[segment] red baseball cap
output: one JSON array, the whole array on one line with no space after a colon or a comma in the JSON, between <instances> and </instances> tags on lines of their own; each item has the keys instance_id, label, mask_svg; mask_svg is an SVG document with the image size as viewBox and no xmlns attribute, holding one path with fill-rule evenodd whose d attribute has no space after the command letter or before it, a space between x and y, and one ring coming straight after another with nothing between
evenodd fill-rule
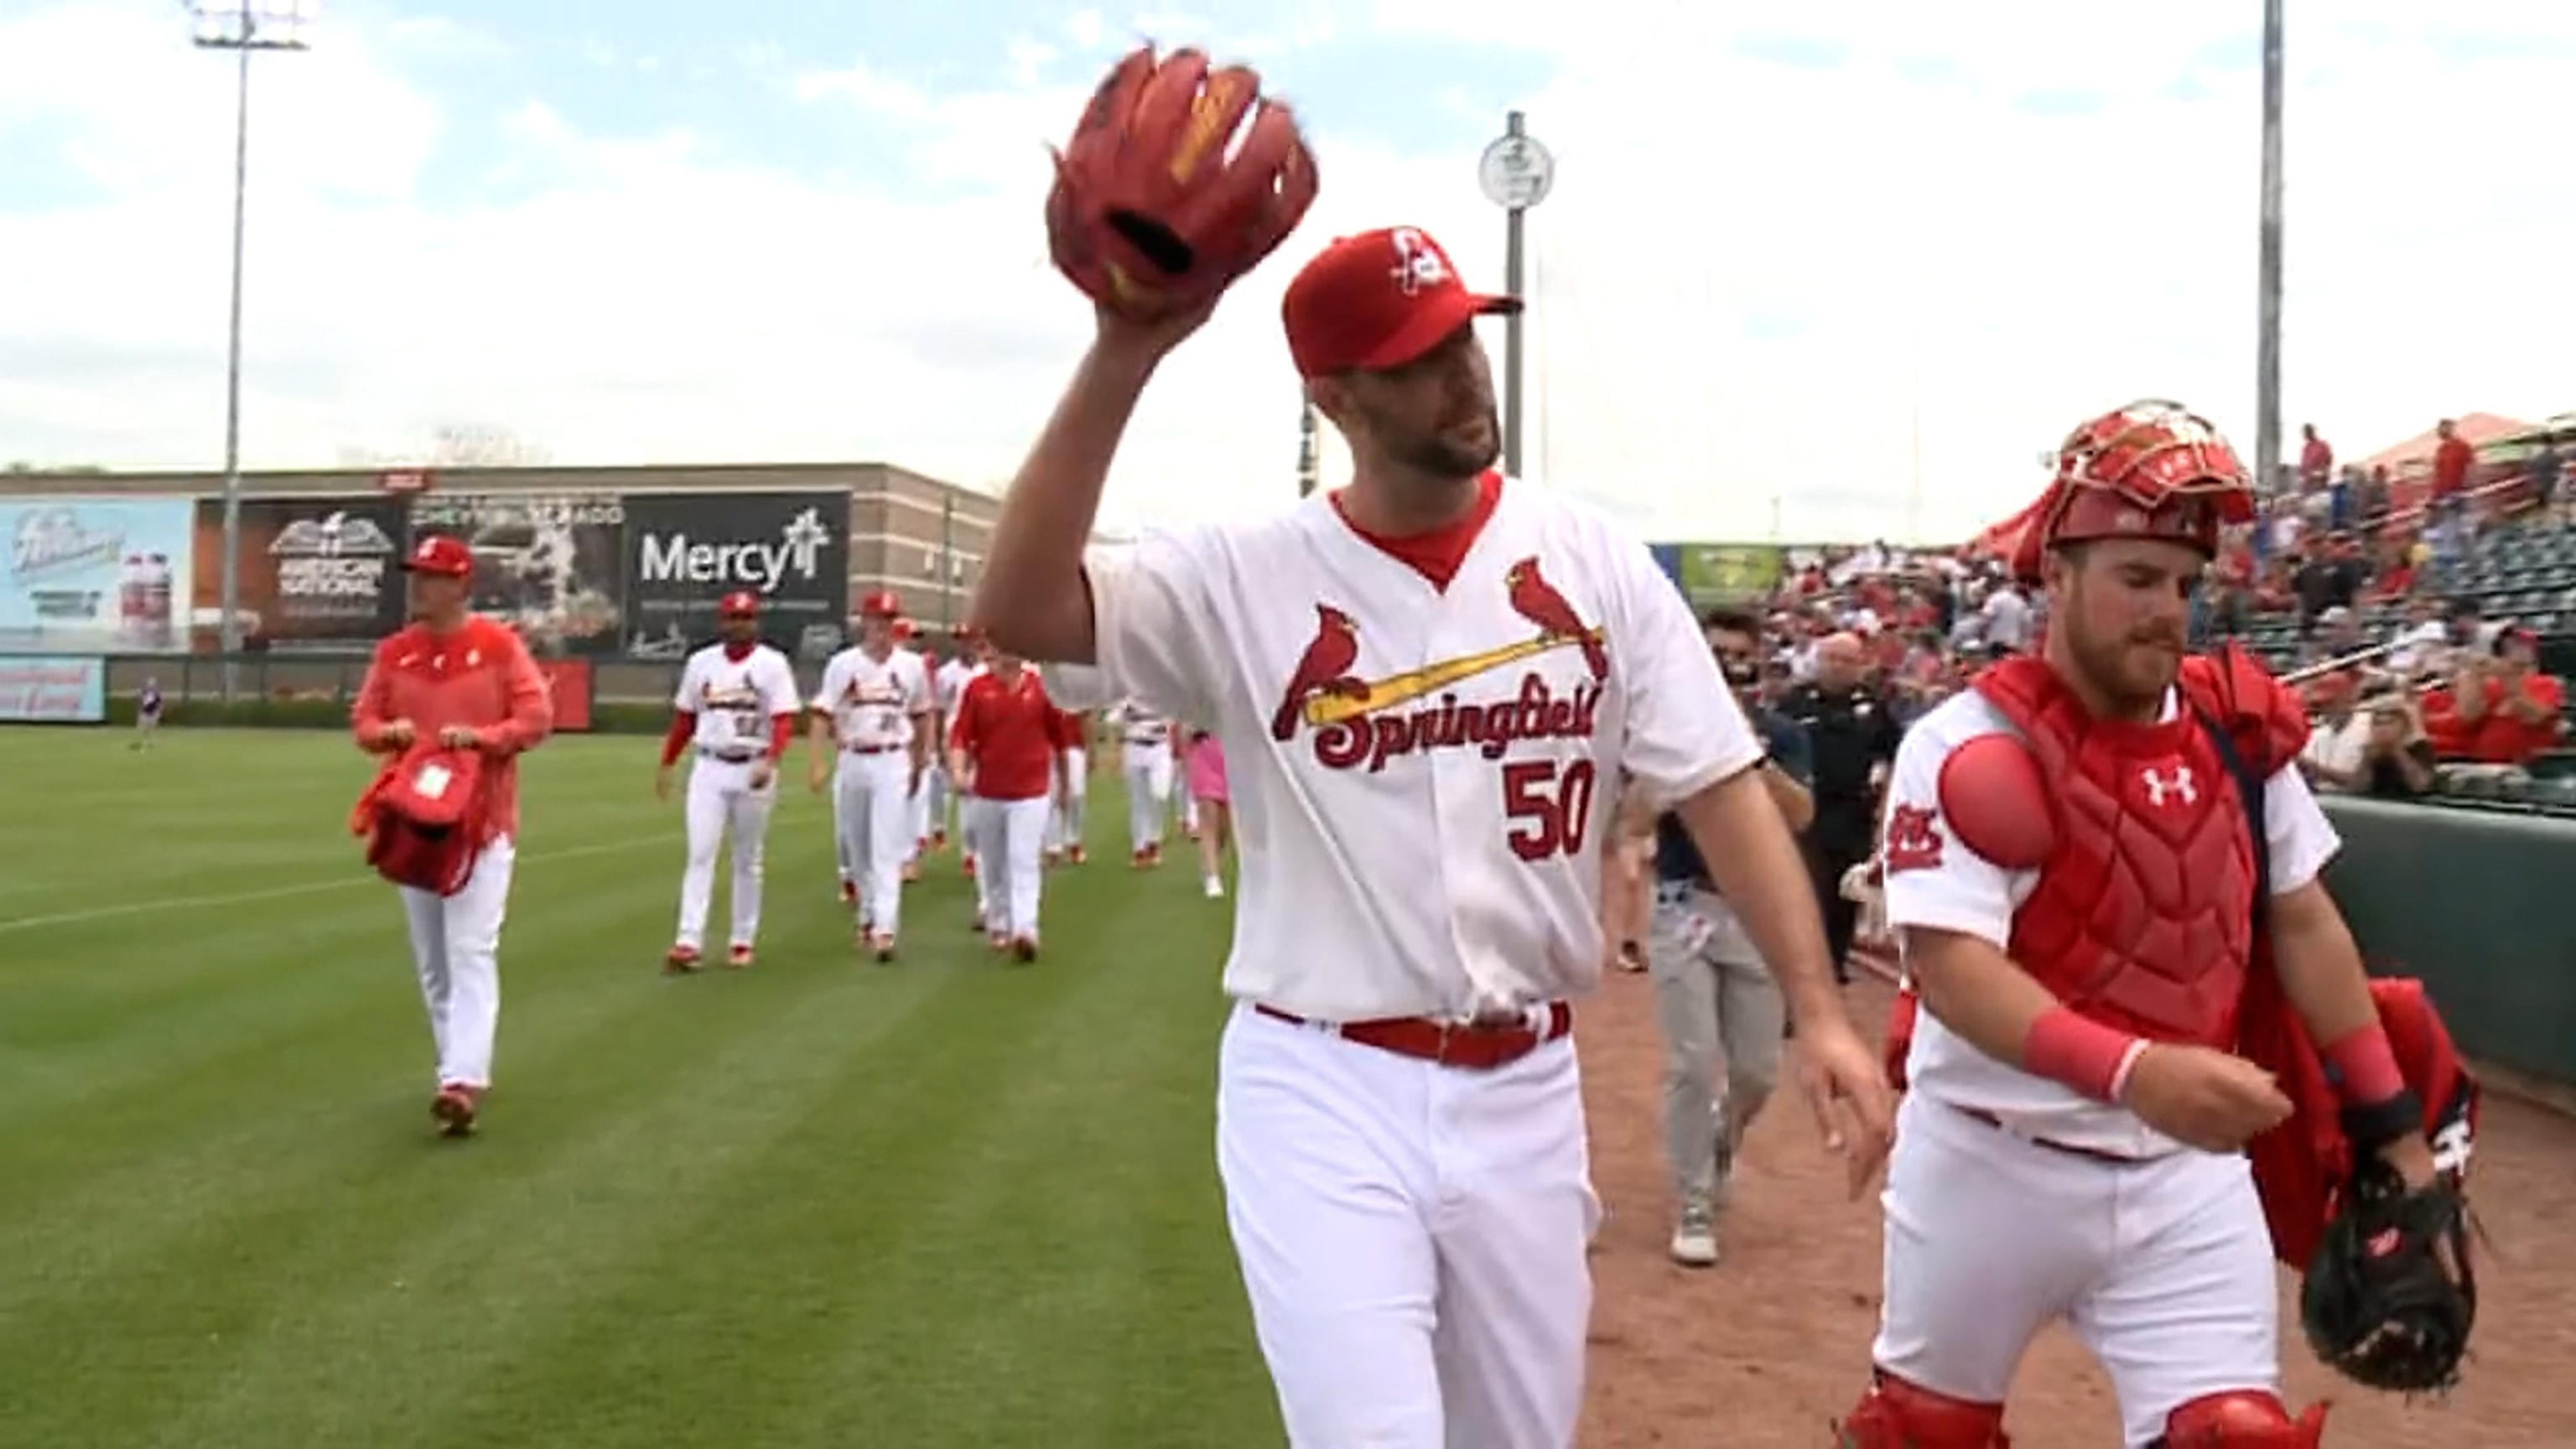
<instances>
[{"instance_id":1,"label":"red baseball cap","mask_svg":"<svg viewBox=\"0 0 2576 1449\"><path fill-rule=\"evenodd\" d=\"M460 539L443 535L428 535L418 540L401 566L408 571L444 577L462 578L471 575L474 560L470 549Z\"/></svg>"},{"instance_id":2,"label":"red baseball cap","mask_svg":"<svg viewBox=\"0 0 2576 1449\"><path fill-rule=\"evenodd\" d=\"M755 592L747 590L737 590L726 593L719 601L718 610L720 617L756 618L760 612L760 598Z\"/></svg>"},{"instance_id":3,"label":"red baseball cap","mask_svg":"<svg viewBox=\"0 0 2576 1449\"><path fill-rule=\"evenodd\" d=\"M1471 291L1464 284L1442 246L1418 228L1395 226L1337 239L1298 273L1284 294L1282 313L1290 349L1300 376L1309 379L1349 370L1386 370L1414 361L1476 317L1520 312L1520 299Z\"/></svg>"},{"instance_id":4,"label":"red baseball cap","mask_svg":"<svg viewBox=\"0 0 2576 1449\"><path fill-rule=\"evenodd\" d=\"M865 595L860 599L859 610L862 616L893 618L902 613L899 597L892 590L877 590Z\"/></svg>"}]
</instances>

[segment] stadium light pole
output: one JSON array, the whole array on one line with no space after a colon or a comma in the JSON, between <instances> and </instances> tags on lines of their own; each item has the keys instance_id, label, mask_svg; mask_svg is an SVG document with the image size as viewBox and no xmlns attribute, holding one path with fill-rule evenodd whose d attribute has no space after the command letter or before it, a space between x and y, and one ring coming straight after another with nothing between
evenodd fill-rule
<instances>
[{"instance_id":1,"label":"stadium light pole","mask_svg":"<svg viewBox=\"0 0 2576 1449\"><path fill-rule=\"evenodd\" d=\"M1506 294L1524 305L1505 318L1505 365L1502 452L1505 472L1514 478L1522 475L1522 442L1524 430L1524 351L1526 298L1525 215L1552 192L1555 164L1551 151L1528 134L1524 112L1508 111L1504 133L1489 144L1479 158L1478 175L1480 189L1488 200L1506 212Z\"/></svg>"},{"instance_id":2,"label":"stadium light pole","mask_svg":"<svg viewBox=\"0 0 2576 1449\"><path fill-rule=\"evenodd\" d=\"M2258 498L2271 499L2280 481L2279 454L2283 445L2280 390L2284 228L2283 177L2283 116L2285 105L2285 0L2265 0L2262 50L2261 172L2258 235L2258 295L2256 464Z\"/></svg>"},{"instance_id":3,"label":"stadium light pole","mask_svg":"<svg viewBox=\"0 0 2576 1449\"><path fill-rule=\"evenodd\" d=\"M236 696L235 657L242 644L239 622L239 546L242 485L240 447L246 223L252 57L257 53L308 49L304 33L312 18L313 0L188 0L197 48L232 52L235 56L236 89L220 573L220 646L225 656L222 693L227 704Z\"/></svg>"}]
</instances>

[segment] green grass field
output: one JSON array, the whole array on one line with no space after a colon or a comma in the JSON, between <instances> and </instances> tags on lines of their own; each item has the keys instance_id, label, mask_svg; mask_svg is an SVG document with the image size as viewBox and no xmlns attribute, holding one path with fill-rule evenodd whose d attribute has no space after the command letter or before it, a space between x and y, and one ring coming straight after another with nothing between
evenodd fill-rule
<instances>
[{"instance_id":1,"label":"green grass field","mask_svg":"<svg viewBox=\"0 0 2576 1449\"><path fill-rule=\"evenodd\" d=\"M1030 969L1000 963L967 928L967 889L949 855L908 899L904 960L860 965L834 887L826 805L798 788L774 823L759 969L663 980L681 852L677 808L651 796L652 741L562 738L528 760L518 876L505 941L498 1080L479 1139L451 1144L428 1135L429 1049L397 902L359 863L344 821L368 765L336 735L174 732L139 756L119 731L0 730L0 1275L0 1445L130 1449L313 1449L907 1446L1245 1446L1282 1440L1225 1239L1209 1138L1227 908L1199 898L1192 869L1126 870L1123 801L1095 776L1091 865L1050 876L1045 960Z\"/></svg>"}]
</instances>

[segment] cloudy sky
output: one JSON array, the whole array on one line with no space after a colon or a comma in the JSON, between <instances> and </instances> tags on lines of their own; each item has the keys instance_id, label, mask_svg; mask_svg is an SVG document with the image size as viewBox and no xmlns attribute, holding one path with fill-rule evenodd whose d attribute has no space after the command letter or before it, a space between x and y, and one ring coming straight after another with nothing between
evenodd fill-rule
<instances>
[{"instance_id":1,"label":"cloudy sky","mask_svg":"<svg viewBox=\"0 0 2576 1449\"><path fill-rule=\"evenodd\" d=\"M2015 506L2036 486L2034 456L2082 415L2145 394L2186 399L2252 446L2259 7L2257 0L1817 0L1804 7L1632 0L1199 0L1188 13L1134 13L1012 0L929 7L818 0L344 0L321 11L307 51L256 65L244 455L254 468L417 454L443 424L501 429L561 462L882 458L980 485L1003 481L1085 339L1086 308L1044 261L1045 154L1106 62L1141 34L1251 60L1306 116L1325 183L1317 211L1156 385L1112 486L1118 521L1171 521L1265 508L1292 494L1296 397L1275 310L1286 273L1336 232L1402 222L1428 227L1480 281L1500 284L1502 219L1475 189L1475 156L1515 105L1558 157L1558 189L1531 217L1531 475L1607 502L1666 539L1954 537ZM2576 406L2566 268L2576 253L2576 196L2555 153L2576 93L2576 6L2557 0L2339 0L2293 7L2285 408L2357 456L2460 410L2538 417ZM0 0L0 460L210 467L220 460L232 105L230 57L196 51L174 0Z\"/></svg>"}]
</instances>

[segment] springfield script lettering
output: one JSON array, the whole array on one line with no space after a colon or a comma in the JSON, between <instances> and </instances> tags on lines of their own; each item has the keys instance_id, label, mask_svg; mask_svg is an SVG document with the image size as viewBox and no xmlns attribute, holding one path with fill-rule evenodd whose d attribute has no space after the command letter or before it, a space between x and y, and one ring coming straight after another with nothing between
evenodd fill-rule
<instances>
[{"instance_id":1,"label":"springfield script lettering","mask_svg":"<svg viewBox=\"0 0 2576 1449\"><path fill-rule=\"evenodd\" d=\"M1604 686L1593 683L1580 684L1567 693L1557 694L1542 675L1525 674L1515 698L1493 703L1461 703L1455 694L1443 693L1435 704L1408 711L1390 711L1353 718L1314 730L1315 758L1326 768L1344 770L1362 767L1376 774L1398 757L1440 749L1473 749L1488 760L1500 760L1518 740L1593 737Z\"/></svg>"}]
</instances>

